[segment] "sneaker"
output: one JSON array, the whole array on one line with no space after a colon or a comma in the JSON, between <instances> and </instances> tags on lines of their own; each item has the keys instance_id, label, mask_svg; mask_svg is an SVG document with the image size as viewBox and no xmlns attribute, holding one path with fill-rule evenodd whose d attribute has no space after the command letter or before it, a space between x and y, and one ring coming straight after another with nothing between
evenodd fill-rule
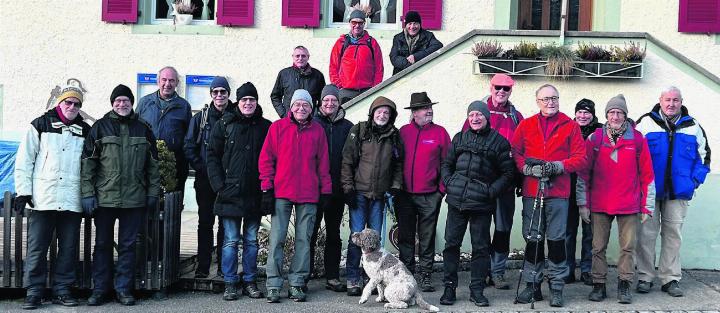
<instances>
[{"instance_id":1,"label":"sneaker","mask_svg":"<svg viewBox=\"0 0 720 313\"><path fill-rule=\"evenodd\" d=\"M419 286L420 286L421 291L426 292L434 292L435 290L434 286L432 284L432 277L430 272L423 272L425 273L421 273L421 278Z\"/></svg>"},{"instance_id":2,"label":"sneaker","mask_svg":"<svg viewBox=\"0 0 720 313\"><path fill-rule=\"evenodd\" d=\"M293 300L296 302L305 302L306 300L306 295L304 291L303 291L301 287L291 286L290 287L288 293L288 298Z\"/></svg>"},{"instance_id":3,"label":"sneaker","mask_svg":"<svg viewBox=\"0 0 720 313\"><path fill-rule=\"evenodd\" d=\"M550 289L551 297L550 302L550 306L553 307L563 307L564 305L564 301L562 293L562 289Z\"/></svg>"},{"instance_id":4,"label":"sneaker","mask_svg":"<svg viewBox=\"0 0 720 313\"><path fill-rule=\"evenodd\" d=\"M78 305L78 301L75 298L68 294L64 295L60 295L56 296L52 299L52 303L54 304L58 304L69 307L74 307Z\"/></svg>"},{"instance_id":5,"label":"sneaker","mask_svg":"<svg viewBox=\"0 0 720 313\"><path fill-rule=\"evenodd\" d=\"M22 305L22 309L27 310L32 310L36 309L40 306L42 301L41 297L33 295L28 295L25 299Z\"/></svg>"},{"instance_id":6,"label":"sneaker","mask_svg":"<svg viewBox=\"0 0 720 313\"><path fill-rule=\"evenodd\" d=\"M335 292L344 292L348 291L346 285L341 282L337 279L331 279L326 281L325 289L331 290Z\"/></svg>"},{"instance_id":7,"label":"sneaker","mask_svg":"<svg viewBox=\"0 0 720 313\"><path fill-rule=\"evenodd\" d=\"M105 294L101 292L97 291L93 291L92 295L88 298L87 303L88 306L99 306L104 304L108 300Z\"/></svg>"},{"instance_id":8,"label":"sneaker","mask_svg":"<svg viewBox=\"0 0 720 313\"><path fill-rule=\"evenodd\" d=\"M440 299L440 304L445 305L452 305L455 303L456 299L456 288L451 286L445 286L445 289Z\"/></svg>"},{"instance_id":9,"label":"sneaker","mask_svg":"<svg viewBox=\"0 0 720 313\"><path fill-rule=\"evenodd\" d=\"M241 297L240 296L237 291L235 284L231 283L226 283L225 288L225 290L223 296L223 300L228 301L233 301L237 300Z\"/></svg>"},{"instance_id":10,"label":"sneaker","mask_svg":"<svg viewBox=\"0 0 720 313\"><path fill-rule=\"evenodd\" d=\"M483 291L479 290L471 290L470 301L474 303L477 306L481 307L485 307L489 306L489 300L483 295Z\"/></svg>"},{"instance_id":11,"label":"sneaker","mask_svg":"<svg viewBox=\"0 0 720 313\"><path fill-rule=\"evenodd\" d=\"M670 296L675 297L682 297L684 294L682 290L679 285L679 282L676 280L672 280L661 287L662 292L667 292Z\"/></svg>"},{"instance_id":12,"label":"sneaker","mask_svg":"<svg viewBox=\"0 0 720 313\"><path fill-rule=\"evenodd\" d=\"M591 301L598 302L602 301L607 298L606 289L606 285L603 283L597 283L593 285L593 289L587 298Z\"/></svg>"},{"instance_id":13,"label":"sneaker","mask_svg":"<svg viewBox=\"0 0 720 313\"><path fill-rule=\"evenodd\" d=\"M620 280L618 284L618 289L617 293L618 302L622 304L631 304L632 302L632 296L630 290L631 281Z\"/></svg>"},{"instance_id":14,"label":"sneaker","mask_svg":"<svg viewBox=\"0 0 720 313\"><path fill-rule=\"evenodd\" d=\"M263 298L264 296L263 292L258 288L256 282L252 281L253 282L245 282L243 285L242 290L242 294L255 299Z\"/></svg>"},{"instance_id":15,"label":"sneaker","mask_svg":"<svg viewBox=\"0 0 720 313\"><path fill-rule=\"evenodd\" d=\"M267 290L268 294L267 295L267 302L270 303L279 303L280 301L280 290L278 289L273 288Z\"/></svg>"},{"instance_id":16,"label":"sneaker","mask_svg":"<svg viewBox=\"0 0 720 313\"><path fill-rule=\"evenodd\" d=\"M491 280L493 281L496 289L506 290L510 289L510 284L506 279L505 281L504 275L495 275L497 276L493 276Z\"/></svg>"},{"instance_id":17,"label":"sneaker","mask_svg":"<svg viewBox=\"0 0 720 313\"><path fill-rule=\"evenodd\" d=\"M653 284L654 283L641 280L638 280L636 291L639 293L648 293L650 292L652 287L653 287Z\"/></svg>"},{"instance_id":18,"label":"sneaker","mask_svg":"<svg viewBox=\"0 0 720 313\"><path fill-rule=\"evenodd\" d=\"M117 301L121 304L127 306L131 306L135 305L136 301L132 294L128 292L117 292L116 295Z\"/></svg>"},{"instance_id":19,"label":"sneaker","mask_svg":"<svg viewBox=\"0 0 720 313\"><path fill-rule=\"evenodd\" d=\"M362 292L362 286L361 286L357 283L348 282L347 285L347 295L350 296L361 296Z\"/></svg>"},{"instance_id":20,"label":"sneaker","mask_svg":"<svg viewBox=\"0 0 720 313\"><path fill-rule=\"evenodd\" d=\"M584 284L589 286L593 286L593 283L592 278L589 272L582 272L581 275L580 280L582 280Z\"/></svg>"},{"instance_id":21,"label":"sneaker","mask_svg":"<svg viewBox=\"0 0 720 313\"><path fill-rule=\"evenodd\" d=\"M526 304L535 301L542 301L543 299L541 289L541 285L539 282L535 287L533 283L527 283L525 288L516 298L516 302Z\"/></svg>"}]
</instances>

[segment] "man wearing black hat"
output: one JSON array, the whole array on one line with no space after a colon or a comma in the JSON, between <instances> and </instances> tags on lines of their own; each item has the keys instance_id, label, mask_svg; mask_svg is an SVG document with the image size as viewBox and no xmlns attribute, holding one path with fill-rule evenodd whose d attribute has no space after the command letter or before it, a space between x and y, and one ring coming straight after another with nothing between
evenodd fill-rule
<instances>
[{"instance_id":1,"label":"man wearing black hat","mask_svg":"<svg viewBox=\"0 0 720 313\"><path fill-rule=\"evenodd\" d=\"M395 212L397 216L399 233L398 248L401 260L411 272L415 274L415 242L416 234L419 239L420 287L422 291L429 292L434 291L431 276L434 259L436 228L441 199L445 191L445 186L441 183L440 174L440 166L446 155L450 142L450 138L447 132L443 127L433 123L433 106L438 102L432 102L425 92L411 94L410 105L404 109L411 109L412 120L399 130L405 153L403 166L404 190L399 193L395 199Z\"/></svg>"},{"instance_id":2,"label":"man wearing black hat","mask_svg":"<svg viewBox=\"0 0 720 313\"><path fill-rule=\"evenodd\" d=\"M112 91L110 101L113 109L93 125L84 144L81 163L81 205L86 215L93 215L96 230L93 266L93 281L94 289L87 305L101 305L106 301L113 284L113 272L115 276L114 288L119 302L124 305L135 305L135 300L131 293L134 284L135 252L135 244L144 211L156 206L161 191L156 140L150 128L132 109L134 97L130 89L124 85L119 85ZM117 265L113 271L113 246L115 219L120 220L117 243L118 259Z\"/></svg>"},{"instance_id":3,"label":"man wearing black hat","mask_svg":"<svg viewBox=\"0 0 720 313\"><path fill-rule=\"evenodd\" d=\"M420 14L415 11L408 11L405 16L405 23L403 32L395 35L393 39L393 43L390 54L390 59L393 66L393 75L394 75L424 58L443 47L442 43L436 39L433 33L422 28L421 23L422 23Z\"/></svg>"}]
</instances>

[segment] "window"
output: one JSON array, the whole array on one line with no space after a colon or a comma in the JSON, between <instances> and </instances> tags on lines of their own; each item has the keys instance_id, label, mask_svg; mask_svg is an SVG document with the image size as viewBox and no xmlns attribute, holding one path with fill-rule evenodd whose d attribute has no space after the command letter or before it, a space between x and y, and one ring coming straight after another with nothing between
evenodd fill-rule
<instances>
[{"instance_id":1,"label":"window","mask_svg":"<svg viewBox=\"0 0 720 313\"><path fill-rule=\"evenodd\" d=\"M195 9L193 13L193 20L191 24L196 25L215 25L215 0L191 0L192 5L194 5ZM173 10L172 5L176 0L149 0L152 2L151 23L154 24L173 24Z\"/></svg>"},{"instance_id":2,"label":"window","mask_svg":"<svg viewBox=\"0 0 720 313\"><path fill-rule=\"evenodd\" d=\"M562 0L519 0L518 13L518 23L517 28L524 30L559 30L560 26L562 9ZM568 2L566 25L565 29L571 31L590 31L592 27L592 0L569 0Z\"/></svg>"},{"instance_id":3,"label":"window","mask_svg":"<svg viewBox=\"0 0 720 313\"><path fill-rule=\"evenodd\" d=\"M367 28L372 29L398 29L401 25L401 21L400 16L402 12L401 8L402 0L329 0L327 12L331 12L328 27L343 27L347 25L349 16L356 6L366 6L370 11L369 23Z\"/></svg>"}]
</instances>

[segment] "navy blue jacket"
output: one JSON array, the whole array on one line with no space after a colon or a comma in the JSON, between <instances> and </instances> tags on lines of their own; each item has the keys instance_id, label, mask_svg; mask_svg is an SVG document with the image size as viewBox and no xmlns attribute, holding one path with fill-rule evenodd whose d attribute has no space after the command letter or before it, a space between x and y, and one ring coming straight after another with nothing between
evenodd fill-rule
<instances>
[{"instance_id":1,"label":"navy blue jacket","mask_svg":"<svg viewBox=\"0 0 720 313\"><path fill-rule=\"evenodd\" d=\"M333 194L338 195L342 195L341 173L342 161L343 157L342 153L345 142L352 127L353 123L344 118L345 112L343 108L340 108L334 119L331 120L317 111L313 120L318 122L324 128L328 142L328 153L330 160L330 172L333 190Z\"/></svg>"},{"instance_id":2,"label":"navy blue jacket","mask_svg":"<svg viewBox=\"0 0 720 313\"><path fill-rule=\"evenodd\" d=\"M189 164L196 172L196 179L207 179L207 170L206 166L207 156L207 146L209 142L212 128L218 120L222 117L223 113L217 110L214 105L210 104L192 117L187 133L185 137L184 152L186 158ZM232 105L230 102L225 110L231 109ZM203 123L203 118L206 121Z\"/></svg>"}]
</instances>

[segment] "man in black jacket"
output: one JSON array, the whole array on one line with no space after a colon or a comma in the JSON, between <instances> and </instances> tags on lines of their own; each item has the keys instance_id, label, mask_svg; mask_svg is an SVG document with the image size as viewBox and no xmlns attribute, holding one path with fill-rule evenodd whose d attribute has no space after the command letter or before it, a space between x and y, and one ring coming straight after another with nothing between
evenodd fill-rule
<instances>
[{"instance_id":1,"label":"man in black jacket","mask_svg":"<svg viewBox=\"0 0 720 313\"><path fill-rule=\"evenodd\" d=\"M300 89L304 89L308 91L313 99L317 99L313 103L313 107L318 107L321 91L325 85L325 79L323 74L318 70L310 66L308 62L310 55L308 49L303 46L298 46L294 48L292 56L293 60L293 65L281 70L278 74L275 84L271 93L271 101L279 117L284 118L289 110L291 104L290 101L295 90Z\"/></svg>"},{"instance_id":2,"label":"man in black jacket","mask_svg":"<svg viewBox=\"0 0 720 313\"><path fill-rule=\"evenodd\" d=\"M442 43L436 39L433 33L422 28L421 23L421 18L418 12L414 11L408 11L405 16L405 24L403 32L395 35L393 39L393 43L390 54L390 59L393 66L393 75L398 73L443 47Z\"/></svg>"},{"instance_id":3,"label":"man in black jacket","mask_svg":"<svg viewBox=\"0 0 720 313\"><path fill-rule=\"evenodd\" d=\"M470 298L477 306L489 306L489 300L482 294L490 266L490 230L491 216L495 212L497 196L513 183L515 172L509 141L489 126L490 112L486 103L481 101L474 101L469 106L467 111L470 128L455 135L441 169L442 178L446 187L448 208L445 231L444 266L445 279L444 277L445 290L440 300L442 305L451 305L456 301L457 274L461 245L469 223L472 244Z\"/></svg>"}]
</instances>

